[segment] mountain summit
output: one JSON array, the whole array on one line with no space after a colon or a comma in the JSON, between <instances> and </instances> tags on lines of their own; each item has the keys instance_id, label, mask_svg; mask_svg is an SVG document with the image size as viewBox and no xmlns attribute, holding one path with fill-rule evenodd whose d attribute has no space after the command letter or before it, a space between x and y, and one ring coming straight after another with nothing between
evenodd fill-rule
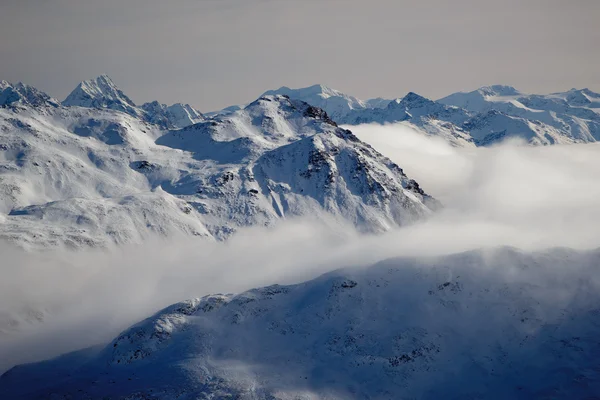
<instances>
[{"instance_id":1,"label":"mountain summit","mask_svg":"<svg viewBox=\"0 0 600 400\"><path fill-rule=\"evenodd\" d=\"M88 108L110 109L122 112L162 127L178 129L204 120L204 116L188 104L177 103L170 106L155 101L146 103L139 107L106 75L100 75L99 77L81 82L62 103L65 106L76 106Z\"/></svg>"},{"instance_id":2,"label":"mountain summit","mask_svg":"<svg viewBox=\"0 0 600 400\"><path fill-rule=\"evenodd\" d=\"M32 107L42 107L46 106L57 107L59 106L59 102L43 92L31 86L20 83L15 84L2 80L0 83L0 107L13 107L18 106L23 107L27 106Z\"/></svg>"},{"instance_id":3,"label":"mountain summit","mask_svg":"<svg viewBox=\"0 0 600 400\"><path fill-rule=\"evenodd\" d=\"M67 97L62 103L64 106L77 106L91 108L107 108L125 112L132 115L140 115L133 101L121 91L107 75L100 75L99 77L81 82Z\"/></svg>"}]
</instances>

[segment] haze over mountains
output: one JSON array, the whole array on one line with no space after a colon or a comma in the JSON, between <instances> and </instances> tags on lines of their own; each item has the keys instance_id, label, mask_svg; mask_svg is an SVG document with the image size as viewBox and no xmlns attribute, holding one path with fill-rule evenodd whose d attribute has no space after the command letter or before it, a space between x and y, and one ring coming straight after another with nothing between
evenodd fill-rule
<instances>
[{"instance_id":1,"label":"haze over mountains","mask_svg":"<svg viewBox=\"0 0 600 400\"><path fill-rule=\"evenodd\" d=\"M0 240L30 251L26 253L6 247L7 263L0 288L0 369L96 344L100 345L40 363L12 368L0 378L0 398L162 398L323 399L420 397L425 398L589 398L600 393L598 369L599 300L598 195L600 95L585 89L547 95L528 95L508 86L490 86L432 101L412 92L396 100L361 100L321 85L269 91L247 105L204 114L186 104L165 105L157 101L138 106L105 75L82 83L62 102L25 84L0 83ZM140 322L156 310L190 297ZM87 253L91 249L112 251Z\"/></svg>"}]
</instances>

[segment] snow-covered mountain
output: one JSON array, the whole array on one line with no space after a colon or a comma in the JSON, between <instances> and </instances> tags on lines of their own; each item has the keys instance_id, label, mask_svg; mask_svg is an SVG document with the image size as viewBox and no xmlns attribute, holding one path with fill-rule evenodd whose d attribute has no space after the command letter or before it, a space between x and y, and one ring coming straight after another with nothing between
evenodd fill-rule
<instances>
[{"instance_id":1,"label":"snow-covered mountain","mask_svg":"<svg viewBox=\"0 0 600 400\"><path fill-rule=\"evenodd\" d=\"M305 215L330 217L341 223L351 223L362 231L379 232L413 221L429 214L436 203L395 164L356 138L350 131L340 128L320 109L284 96L264 96L246 107L227 116L210 119L179 130L168 130L163 123L149 121L150 112L136 107L104 76L91 83L81 84L65 103L78 105L61 105L35 89L6 84L2 93L10 91L10 103L0 108L0 238L28 248L55 246L82 247L138 242L153 234L169 236L181 234L224 239L241 226L272 225L282 218ZM180 106L187 116L196 118L189 109ZM159 110L174 110L154 104ZM148 106L154 116L160 113Z\"/></svg>"},{"instance_id":2,"label":"snow-covered mountain","mask_svg":"<svg viewBox=\"0 0 600 400\"><path fill-rule=\"evenodd\" d=\"M280 94L309 103L323 109L339 124L352 125L367 123L381 124L403 122L426 135L440 137L456 146L486 146L496 144L504 140L514 138L520 139L532 145L562 144L596 142L600 140L600 95L587 89L573 89L567 92L547 95L533 95L525 94L510 86L498 85L486 86L470 92L455 93L436 101L431 100L412 92L403 97L392 101L380 98L365 101L322 85L315 85L306 88L292 89L284 86L276 90L266 91L267 95ZM237 110L241 106L232 106L211 115L226 115Z\"/></svg>"},{"instance_id":3,"label":"snow-covered mountain","mask_svg":"<svg viewBox=\"0 0 600 400\"><path fill-rule=\"evenodd\" d=\"M40 107L40 108L48 106L54 107L58 107L60 103L45 93L42 92L31 86L26 85L22 83L12 84L3 80L0 83L0 107L24 108L25 107Z\"/></svg>"},{"instance_id":4,"label":"snow-covered mountain","mask_svg":"<svg viewBox=\"0 0 600 400\"><path fill-rule=\"evenodd\" d=\"M390 102L384 108L357 107L340 116L337 120L340 124L353 125L368 123L376 123L380 124L402 122L409 124L427 135L441 137L456 146L484 146L496 144L506 139L515 138L521 139L533 145L563 144L600 141L600 111L597 107L600 96L586 89L546 95L526 95L509 86L493 85L466 93L456 93L437 101L431 100L412 92L401 98Z\"/></svg>"},{"instance_id":5,"label":"snow-covered mountain","mask_svg":"<svg viewBox=\"0 0 600 400\"><path fill-rule=\"evenodd\" d=\"M445 105L431 100L410 91L404 98L393 100L384 108L356 110L346 115L340 122L350 125L355 125L369 123L377 123L382 124L387 123L406 122L429 135L439 136L456 146L472 146L474 141L468 132L464 131L461 127L470 116L469 112L461 108Z\"/></svg>"},{"instance_id":6,"label":"snow-covered mountain","mask_svg":"<svg viewBox=\"0 0 600 400\"><path fill-rule=\"evenodd\" d=\"M597 141L600 137L600 116L596 107L600 96L586 89L548 95L526 95L508 86L491 86L433 101L411 92L403 98L389 102L379 99L365 102L321 85L303 89L280 88L286 94L268 94L242 108L231 107L228 114L207 118L187 104L167 106L155 101L138 106L105 75L80 84L62 104L39 90L23 84L0 83L0 237L24 247L70 246L102 246L141 241L150 234L172 235L181 234L223 239L242 226L270 225L283 218L306 215L330 217L339 222L350 223L367 232L380 232L428 215L437 204L397 166L336 124L404 122L428 135L439 136L457 146L491 145L515 136L533 144L553 144ZM315 105L323 105L339 117L334 118Z\"/></svg>"},{"instance_id":7,"label":"snow-covered mountain","mask_svg":"<svg viewBox=\"0 0 600 400\"><path fill-rule=\"evenodd\" d=\"M467 93L459 92L438 100L440 103L463 108L473 113L473 118L461 127L471 133L477 143L481 145L493 144L507 137L517 137L533 144L553 144L587 142L595 142L600 140L600 118L596 101L600 96L586 89L580 90L573 89L569 92L546 95L533 95L525 94L509 86L493 85Z\"/></svg>"},{"instance_id":8,"label":"snow-covered mountain","mask_svg":"<svg viewBox=\"0 0 600 400\"><path fill-rule=\"evenodd\" d=\"M598 310L597 269L600 253L557 250L529 254L505 248L492 251L476 251L432 259L392 259L368 268L338 270L302 284L287 286L274 285L235 295L216 294L175 304L122 332L105 346L83 350L40 363L15 367L0 378L0 391L6 398L33 399L41 398L182 399L215 398L260 399L397 399L402 398L447 399L485 398L489 399L592 398L600 392L598 369L600 317Z\"/></svg>"},{"instance_id":9,"label":"snow-covered mountain","mask_svg":"<svg viewBox=\"0 0 600 400\"><path fill-rule=\"evenodd\" d=\"M76 106L90 108L106 108L121 111L136 117L140 117L143 115L131 99L122 92L107 75L102 75L97 78L81 82L67 97L62 103L65 106Z\"/></svg>"},{"instance_id":10,"label":"snow-covered mountain","mask_svg":"<svg viewBox=\"0 0 600 400\"><path fill-rule=\"evenodd\" d=\"M320 109L282 95L266 95L237 112L180 130L170 132L157 140L159 145L190 151L193 157L203 163L202 176L186 177L178 181L163 182L152 169L148 174L151 185L159 185L180 196L191 196L196 207L212 216L219 215L242 225L270 223L285 216L320 214L321 210L355 224L359 229L375 232L406 223L428 213L428 205L435 204L412 180L408 179L400 168L355 137L351 132L340 128Z\"/></svg>"},{"instance_id":11,"label":"snow-covered mountain","mask_svg":"<svg viewBox=\"0 0 600 400\"><path fill-rule=\"evenodd\" d=\"M169 106L156 101L144 104L138 107L128 96L123 93L107 75L102 75L94 79L81 82L67 97L61 104L70 107L74 106L90 108L117 110L146 121L167 128L182 128L201 121L205 118L201 113L189 105L179 103Z\"/></svg>"},{"instance_id":12,"label":"snow-covered mountain","mask_svg":"<svg viewBox=\"0 0 600 400\"><path fill-rule=\"evenodd\" d=\"M176 103L169 106L162 104L157 101L155 101L148 103L144 103L141 107L146 113L146 120L151 123L176 129L182 128L201 122L205 119L204 115L188 104Z\"/></svg>"},{"instance_id":13,"label":"snow-covered mountain","mask_svg":"<svg viewBox=\"0 0 600 400\"><path fill-rule=\"evenodd\" d=\"M339 91L323 85L318 84L306 88L292 89L284 86L276 90L271 90L264 93L264 95L285 95L293 99L300 100L325 110L332 119L336 121L342 121L348 114L354 110L360 110L385 107L390 100L380 98L363 101L353 96L345 94Z\"/></svg>"}]
</instances>

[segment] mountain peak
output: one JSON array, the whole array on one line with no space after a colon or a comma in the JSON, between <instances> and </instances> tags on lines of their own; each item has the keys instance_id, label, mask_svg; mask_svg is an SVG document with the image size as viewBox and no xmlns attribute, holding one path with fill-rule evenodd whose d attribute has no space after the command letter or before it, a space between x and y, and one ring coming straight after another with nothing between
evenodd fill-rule
<instances>
[{"instance_id":1,"label":"mountain peak","mask_svg":"<svg viewBox=\"0 0 600 400\"><path fill-rule=\"evenodd\" d=\"M296 89L291 89L285 86L278 89L265 92L264 95L276 95L276 94L289 96L291 99L303 101L324 110L335 120L342 119L353 110L367 108L367 104L363 101L355 97L346 94L321 84L316 84L308 87Z\"/></svg>"},{"instance_id":2,"label":"mountain peak","mask_svg":"<svg viewBox=\"0 0 600 400\"><path fill-rule=\"evenodd\" d=\"M91 108L107 108L122 111L134 115L138 114L135 109L135 105L131 99L124 94L105 73L93 79L82 81L61 104L67 106L77 106Z\"/></svg>"},{"instance_id":3,"label":"mountain peak","mask_svg":"<svg viewBox=\"0 0 600 400\"><path fill-rule=\"evenodd\" d=\"M432 101L416 93L411 91L406 94L401 100L401 102L407 103L422 102L432 102Z\"/></svg>"},{"instance_id":4,"label":"mountain peak","mask_svg":"<svg viewBox=\"0 0 600 400\"><path fill-rule=\"evenodd\" d=\"M395 99L388 104L388 109L395 109L399 107L412 108L417 108L422 107L429 104L433 104L433 101L422 96L414 92L408 92L404 97Z\"/></svg>"},{"instance_id":5,"label":"mountain peak","mask_svg":"<svg viewBox=\"0 0 600 400\"><path fill-rule=\"evenodd\" d=\"M58 107L60 103L47 94L32 86L26 85L20 82L16 84L3 80L0 83L0 107L7 106L14 106L18 105L23 106L31 106L38 107L47 106Z\"/></svg>"}]
</instances>

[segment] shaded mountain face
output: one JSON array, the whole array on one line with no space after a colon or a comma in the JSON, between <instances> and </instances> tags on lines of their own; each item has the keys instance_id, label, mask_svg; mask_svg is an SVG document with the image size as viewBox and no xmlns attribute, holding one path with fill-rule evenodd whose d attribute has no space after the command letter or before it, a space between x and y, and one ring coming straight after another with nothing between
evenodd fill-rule
<instances>
[{"instance_id":1,"label":"shaded mountain face","mask_svg":"<svg viewBox=\"0 0 600 400\"><path fill-rule=\"evenodd\" d=\"M49 107L59 107L59 102L43 92L42 92L31 86L26 85L22 83L12 84L6 81L0 81L0 107L36 107L40 108Z\"/></svg>"},{"instance_id":2,"label":"shaded mountain face","mask_svg":"<svg viewBox=\"0 0 600 400\"><path fill-rule=\"evenodd\" d=\"M184 105L164 106L159 103L150 103L139 109L105 77L79 86L68 105L76 98L83 99L78 105L63 106L31 88L19 94L18 107L0 107L0 238L26 248L106 246L141 241L151 235L173 236L181 234L221 240L228 237L240 227L271 225L284 218L307 215L332 219L341 224L350 224L365 232L380 232L427 216L437 204L396 165L332 121L326 112L314 106L279 95L265 96L230 115L206 120L194 110ZM178 130L165 129L175 121L202 121ZM27 93L38 93L34 99ZM160 121L150 120L150 114Z\"/></svg>"},{"instance_id":3,"label":"shaded mountain face","mask_svg":"<svg viewBox=\"0 0 600 400\"><path fill-rule=\"evenodd\" d=\"M28 399L46 397L48 393L67 398L187 398L293 399L488 398L543 398L550 392L554 398L590 398L600 390L600 381L596 373L600 319L597 307L600 293L594 285L581 282L596 282L599 253L554 250L529 255L508 248L485 252L477 251L431 259L391 259L368 268L339 270L301 284L288 286L272 285L236 295L217 294L175 304L122 332L104 347L81 351L40 363L15 367L0 378L0 391L11 398Z\"/></svg>"}]
</instances>

